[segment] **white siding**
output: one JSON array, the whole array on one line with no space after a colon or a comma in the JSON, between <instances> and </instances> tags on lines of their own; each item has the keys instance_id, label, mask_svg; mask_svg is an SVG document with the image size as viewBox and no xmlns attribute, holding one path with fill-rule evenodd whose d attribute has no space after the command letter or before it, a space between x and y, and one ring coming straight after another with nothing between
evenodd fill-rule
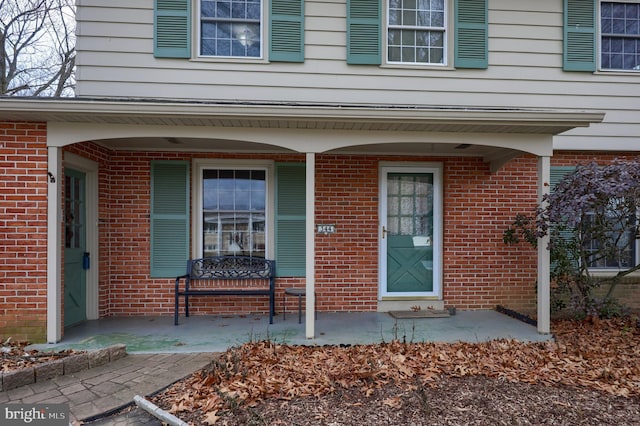
<instances>
[{"instance_id":1,"label":"white siding","mask_svg":"<svg viewBox=\"0 0 640 426\"><path fill-rule=\"evenodd\" d=\"M346 0L306 0L305 59L304 64L292 63L241 62L206 60L157 59L153 57L153 0L126 1L80 0L78 4L78 96L115 97L330 103L403 104L498 107L565 108L606 111L605 123L574 130L556 139L556 148L640 149L640 73L603 73L563 72L562 67L562 0L521 1L489 0L489 68L485 70L470 70L433 67L415 67L346 65Z\"/></svg>"}]
</instances>

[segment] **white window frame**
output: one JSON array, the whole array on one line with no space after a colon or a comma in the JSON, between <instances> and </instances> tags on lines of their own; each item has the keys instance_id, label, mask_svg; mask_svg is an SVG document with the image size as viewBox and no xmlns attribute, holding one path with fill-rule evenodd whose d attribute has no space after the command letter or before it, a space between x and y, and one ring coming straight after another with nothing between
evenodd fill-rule
<instances>
[{"instance_id":1,"label":"white window frame","mask_svg":"<svg viewBox=\"0 0 640 426\"><path fill-rule=\"evenodd\" d=\"M253 61L264 60L265 44L267 41L267 31L265 22L268 22L266 15L267 11L266 8L267 0L260 0L261 4L260 6L261 10L260 25L260 55L256 57L252 56L231 56L209 55L201 55L202 43L201 8L202 0L197 0L197 5L193 22L197 24L195 29L196 33L197 47L197 57L201 59L215 59L246 61Z\"/></svg>"},{"instance_id":2,"label":"white window frame","mask_svg":"<svg viewBox=\"0 0 640 426\"><path fill-rule=\"evenodd\" d=\"M640 68L636 69L630 69L604 68L602 65L602 3L619 3L640 4L640 0L613 1L607 0L599 0L597 4L597 32L596 36L597 46L597 53L596 51L597 58L598 70L604 72L615 72L632 73L636 73L640 72Z\"/></svg>"},{"instance_id":3,"label":"white window frame","mask_svg":"<svg viewBox=\"0 0 640 426\"><path fill-rule=\"evenodd\" d=\"M626 270L630 268L609 267L603 266L589 266L588 268L590 272L592 272L598 275L605 275L622 271ZM632 260L636 266L640 260L640 240L636 238L634 246L634 257ZM636 212L636 221L640 221L640 212ZM637 272L632 275L638 275L640 272Z\"/></svg>"},{"instance_id":4,"label":"white window frame","mask_svg":"<svg viewBox=\"0 0 640 426\"><path fill-rule=\"evenodd\" d=\"M275 166L272 160L233 160L211 159L193 159L192 164L192 237L193 241L192 248L192 258L199 258L203 257L203 230L204 226L202 217L203 205L203 171L207 169L258 170L264 170L266 178L265 221L265 258L272 258L275 251L275 192L274 188L275 178Z\"/></svg>"},{"instance_id":5,"label":"white window frame","mask_svg":"<svg viewBox=\"0 0 640 426\"><path fill-rule=\"evenodd\" d=\"M390 4L389 0L385 0L384 5L385 23L383 40L384 50L384 60L385 64L390 65L430 67L438 67L436 68L448 67L451 62L449 55L450 47L453 41L453 24L451 21L453 15L452 10L453 4L453 0L444 0L444 11L443 52L443 63L421 62L413 62L391 61L389 58L389 33L390 29L404 29L429 30L433 27L425 27L391 26L389 22L390 16L389 12ZM435 30L440 30L439 26L432 29Z\"/></svg>"}]
</instances>

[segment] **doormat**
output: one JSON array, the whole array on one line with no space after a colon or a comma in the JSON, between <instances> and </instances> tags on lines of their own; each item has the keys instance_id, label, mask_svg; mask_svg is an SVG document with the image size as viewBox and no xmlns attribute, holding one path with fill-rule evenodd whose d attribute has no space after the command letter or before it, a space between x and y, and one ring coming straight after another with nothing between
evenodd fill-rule
<instances>
[{"instance_id":1,"label":"doormat","mask_svg":"<svg viewBox=\"0 0 640 426\"><path fill-rule=\"evenodd\" d=\"M450 313L445 310L438 310L424 309L426 310L412 311L414 310L402 311L389 311L389 313L393 318L400 319L405 319L428 318L442 318L449 317Z\"/></svg>"}]
</instances>

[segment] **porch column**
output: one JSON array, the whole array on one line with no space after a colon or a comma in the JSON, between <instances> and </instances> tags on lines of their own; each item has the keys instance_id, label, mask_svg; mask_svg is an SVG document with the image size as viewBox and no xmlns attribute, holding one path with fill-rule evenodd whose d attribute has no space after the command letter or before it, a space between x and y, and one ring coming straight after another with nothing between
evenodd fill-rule
<instances>
[{"instance_id":1,"label":"porch column","mask_svg":"<svg viewBox=\"0 0 640 426\"><path fill-rule=\"evenodd\" d=\"M548 249L549 239L549 235L546 235L538 239L537 246L537 253L538 257L537 266L537 329L540 334L550 334L550 252ZM549 194L550 190L550 156L538 156L538 203L541 205L544 195Z\"/></svg>"},{"instance_id":2,"label":"porch column","mask_svg":"<svg viewBox=\"0 0 640 426\"><path fill-rule=\"evenodd\" d=\"M315 153L307 153L306 156L306 310L305 314L306 338L312 340L315 336Z\"/></svg>"},{"instance_id":3,"label":"porch column","mask_svg":"<svg viewBox=\"0 0 640 426\"><path fill-rule=\"evenodd\" d=\"M62 187L64 180L62 173L62 150L57 147L48 147L48 201L47 206L48 212L47 229L47 343L53 343L60 342L62 335L62 303L61 280L61 270L62 254L61 250L62 214Z\"/></svg>"}]
</instances>

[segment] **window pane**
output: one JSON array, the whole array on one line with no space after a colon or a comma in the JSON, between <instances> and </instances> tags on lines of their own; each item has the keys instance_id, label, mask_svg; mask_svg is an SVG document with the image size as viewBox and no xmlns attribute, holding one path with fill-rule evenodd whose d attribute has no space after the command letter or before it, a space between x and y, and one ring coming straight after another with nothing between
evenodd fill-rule
<instances>
[{"instance_id":1,"label":"window pane","mask_svg":"<svg viewBox=\"0 0 640 426\"><path fill-rule=\"evenodd\" d=\"M392 62L400 62L401 60L401 52L400 48L396 47L391 47L391 45L388 49L388 60Z\"/></svg>"},{"instance_id":2,"label":"window pane","mask_svg":"<svg viewBox=\"0 0 640 426\"><path fill-rule=\"evenodd\" d=\"M402 17L402 25L410 26L414 26L417 25L417 15L415 11L409 11L405 10L403 13Z\"/></svg>"},{"instance_id":3,"label":"window pane","mask_svg":"<svg viewBox=\"0 0 640 426\"><path fill-rule=\"evenodd\" d=\"M204 17L212 17L216 16L216 3L213 1L202 0L201 5L201 15Z\"/></svg>"},{"instance_id":4,"label":"window pane","mask_svg":"<svg viewBox=\"0 0 640 426\"><path fill-rule=\"evenodd\" d=\"M411 9L415 10L417 5L416 0L403 0L402 5L403 9Z\"/></svg>"},{"instance_id":5,"label":"window pane","mask_svg":"<svg viewBox=\"0 0 640 426\"><path fill-rule=\"evenodd\" d=\"M444 61L444 50L442 49L435 48L430 50L430 62L433 63L443 63Z\"/></svg>"},{"instance_id":6,"label":"window pane","mask_svg":"<svg viewBox=\"0 0 640 426\"><path fill-rule=\"evenodd\" d=\"M390 10L389 13L389 24L392 25L400 25L402 21L401 20L401 11L397 10Z\"/></svg>"},{"instance_id":7,"label":"window pane","mask_svg":"<svg viewBox=\"0 0 640 426\"><path fill-rule=\"evenodd\" d=\"M408 47L404 47L403 49L402 47L402 62L414 62L416 61L415 52L415 48Z\"/></svg>"},{"instance_id":8,"label":"window pane","mask_svg":"<svg viewBox=\"0 0 640 426\"><path fill-rule=\"evenodd\" d=\"M431 14L427 11L420 11L417 15L417 21L416 25L421 26L431 26Z\"/></svg>"},{"instance_id":9,"label":"window pane","mask_svg":"<svg viewBox=\"0 0 640 426\"><path fill-rule=\"evenodd\" d=\"M415 45L418 46L429 46L429 33L427 32L417 32Z\"/></svg>"}]
</instances>

